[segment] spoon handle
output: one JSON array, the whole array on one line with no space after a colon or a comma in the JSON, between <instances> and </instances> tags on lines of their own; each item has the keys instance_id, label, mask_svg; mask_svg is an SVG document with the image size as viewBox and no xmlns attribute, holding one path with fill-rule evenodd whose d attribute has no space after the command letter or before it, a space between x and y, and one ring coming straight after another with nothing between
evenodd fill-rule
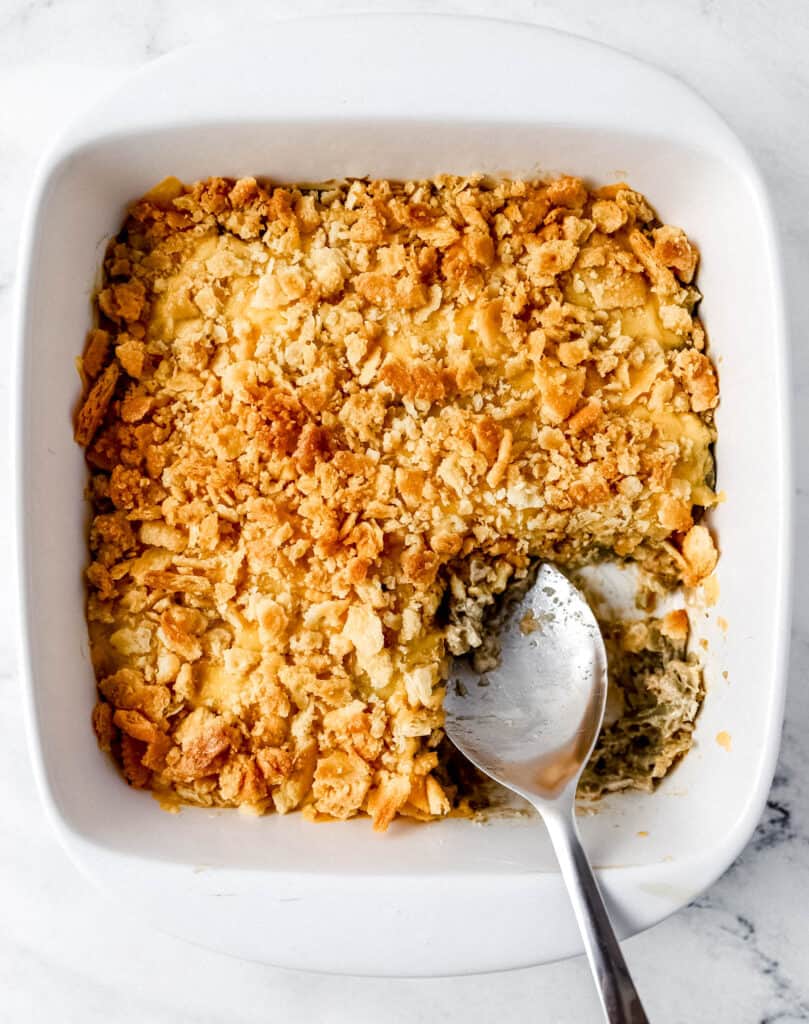
<instances>
[{"instance_id":1,"label":"spoon handle","mask_svg":"<svg viewBox=\"0 0 809 1024\"><path fill-rule=\"evenodd\" d=\"M599 993L606 1020L611 1024L649 1024L647 1018L625 961L588 859L580 841L573 813L550 811L543 806L543 813L584 942L586 952Z\"/></svg>"}]
</instances>

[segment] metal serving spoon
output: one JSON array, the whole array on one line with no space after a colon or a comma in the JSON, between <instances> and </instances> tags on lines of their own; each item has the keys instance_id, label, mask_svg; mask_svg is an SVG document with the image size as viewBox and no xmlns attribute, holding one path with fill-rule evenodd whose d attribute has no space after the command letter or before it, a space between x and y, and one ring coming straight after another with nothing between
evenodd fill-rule
<instances>
[{"instance_id":1,"label":"metal serving spoon","mask_svg":"<svg viewBox=\"0 0 809 1024\"><path fill-rule=\"evenodd\" d=\"M510 611L500 635L501 655L498 666L481 676L464 658L454 662L445 702L447 735L463 754L484 773L533 804L545 821L573 906L605 1015L610 1024L645 1024L647 1018L630 975L577 830L574 805L577 782L594 746L603 718L607 692L607 658L600 629L584 597L560 571L544 563L529 591Z\"/></svg>"}]
</instances>

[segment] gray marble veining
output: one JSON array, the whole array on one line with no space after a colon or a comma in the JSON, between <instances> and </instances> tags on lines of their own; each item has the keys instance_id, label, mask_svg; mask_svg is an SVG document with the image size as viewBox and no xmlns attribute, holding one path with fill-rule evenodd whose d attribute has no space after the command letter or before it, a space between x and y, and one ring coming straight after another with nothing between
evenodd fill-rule
<instances>
[{"instance_id":1,"label":"gray marble veining","mask_svg":"<svg viewBox=\"0 0 809 1024\"><path fill-rule=\"evenodd\" d=\"M229 960L148 931L126 919L75 872L56 844L36 795L25 749L11 627L15 600L6 571L0 591L0 724L0 905L4 909L0 937L0 1019L11 1022L169 1022L343 1021L598 1021L598 1009L583 962L573 961L505 975L415 982L312 977ZM796 582L789 697L781 758L767 808L749 845L721 881L684 911L625 946L652 1020L672 1022L784 1024L809 1020L809 839L809 689L809 466L804 443L796 444ZM544 2L537 0L398 2L375 3L375 9L437 10L486 14L544 23L604 41L661 65L692 84L719 109L753 151L771 188L782 236L792 335L795 437L809 437L809 311L804 300L809 273L809 131L809 6L802 1L698 0ZM0 0L0 336L8 337L17 237L28 182L42 145L76 107L122 72L194 39L245 29L270 33L276 17L358 8L356 2L240 0L230 2L167 0L131 4L130 0ZM8 502L0 511L0 565L9 565L12 541ZM9 405L8 345L4 347L0 402ZM10 471L7 435L0 444L0 469Z\"/></svg>"}]
</instances>

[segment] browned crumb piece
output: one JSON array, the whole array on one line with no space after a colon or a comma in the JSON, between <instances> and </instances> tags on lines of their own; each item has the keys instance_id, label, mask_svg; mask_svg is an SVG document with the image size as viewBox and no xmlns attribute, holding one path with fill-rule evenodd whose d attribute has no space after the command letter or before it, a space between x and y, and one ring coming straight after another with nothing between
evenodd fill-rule
<instances>
[{"instance_id":1,"label":"browned crumb piece","mask_svg":"<svg viewBox=\"0 0 809 1024\"><path fill-rule=\"evenodd\" d=\"M469 805L448 769L443 739L442 689L451 652L471 645L486 657L484 614L494 599L538 557L571 567L601 557L635 560L660 587L697 584L715 565L717 551L700 515L714 503L712 446L718 386L695 309L697 252L680 229L660 224L646 200L622 182L593 191L577 178L524 181L445 176L432 181L350 181L303 187L215 177L189 186L169 178L135 203L106 256L98 328L90 333L81 366L88 388L76 421L76 440L86 448L92 507L87 616L100 697L93 719L100 743L116 755L129 782L188 802L341 819L363 812L383 831L397 815L427 820ZM638 770L657 777L684 743L689 665L679 654L684 624L674 616L657 628L654 651L622 654L638 684L626 687L629 718L613 739ZM675 703L667 659L683 666L679 703L664 724L659 708ZM630 721L649 734L643 769L627 736Z\"/></svg>"},{"instance_id":2,"label":"browned crumb piece","mask_svg":"<svg viewBox=\"0 0 809 1024\"><path fill-rule=\"evenodd\" d=\"M125 733L121 735L120 744L121 763L123 772L128 782L135 788L145 788L149 782L151 773L149 769L141 762L147 746L141 741L134 739Z\"/></svg>"},{"instance_id":3,"label":"browned crumb piece","mask_svg":"<svg viewBox=\"0 0 809 1024\"><path fill-rule=\"evenodd\" d=\"M100 748L106 752L110 752L112 743L116 736L116 732L113 722L113 707L109 704L100 700L94 707L92 714L92 725Z\"/></svg>"},{"instance_id":4,"label":"browned crumb piece","mask_svg":"<svg viewBox=\"0 0 809 1024\"><path fill-rule=\"evenodd\" d=\"M110 346L110 335L108 331L100 329L94 329L89 332L83 358L83 369L88 378L93 380L99 375L106 364Z\"/></svg>"},{"instance_id":5,"label":"browned crumb piece","mask_svg":"<svg viewBox=\"0 0 809 1024\"><path fill-rule=\"evenodd\" d=\"M127 338L116 346L115 353L117 359L125 371L130 377L138 379L143 375L146 357L146 349L143 342L131 338Z\"/></svg>"},{"instance_id":6,"label":"browned crumb piece","mask_svg":"<svg viewBox=\"0 0 809 1024\"><path fill-rule=\"evenodd\" d=\"M167 770L170 777L178 781L191 782L214 773L223 766L225 755L232 749L238 749L239 743L238 732L227 724L223 717L214 714L201 706L186 717L174 735L180 746L172 749L167 760Z\"/></svg>"},{"instance_id":7,"label":"browned crumb piece","mask_svg":"<svg viewBox=\"0 0 809 1024\"><path fill-rule=\"evenodd\" d=\"M691 282L694 276L698 260L698 253L682 230L668 225L655 229L652 233L654 240L654 251L656 256L661 263L675 272L681 281L687 284Z\"/></svg>"},{"instance_id":8,"label":"browned crumb piece","mask_svg":"<svg viewBox=\"0 0 809 1024\"><path fill-rule=\"evenodd\" d=\"M75 439L79 445L86 446L90 443L103 420L113 395L120 371L116 364L110 364L92 386L79 411L76 418Z\"/></svg>"},{"instance_id":9,"label":"browned crumb piece","mask_svg":"<svg viewBox=\"0 0 809 1024\"><path fill-rule=\"evenodd\" d=\"M716 566L718 558L718 553L711 534L705 526L701 525L692 526L682 539L677 559L683 580L687 586L695 587L702 580L710 576Z\"/></svg>"},{"instance_id":10,"label":"browned crumb piece","mask_svg":"<svg viewBox=\"0 0 809 1024\"><path fill-rule=\"evenodd\" d=\"M101 291L98 297L98 304L101 311L112 320L117 322L136 321L142 312L146 293L143 283L138 278L126 282L113 284L109 287Z\"/></svg>"}]
</instances>

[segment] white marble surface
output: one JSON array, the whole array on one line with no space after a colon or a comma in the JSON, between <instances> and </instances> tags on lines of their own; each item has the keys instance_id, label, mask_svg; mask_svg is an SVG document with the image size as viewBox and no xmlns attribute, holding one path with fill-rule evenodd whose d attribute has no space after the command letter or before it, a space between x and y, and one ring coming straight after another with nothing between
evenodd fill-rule
<instances>
[{"instance_id":1,"label":"white marble surface","mask_svg":"<svg viewBox=\"0 0 809 1024\"><path fill-rule=\"evenodd\" d=\"M25 750L11 626L0 637L0 1019L10 1022L106 1022L235 1024L278 1019L290 1022L595 1021L600 1018L584 962L574 961L503 975L415 982L314 977L226 959L134 925L79 877L57 847L38 802ZM767 810L749 847L711 891L675 917L625 945L653 1021L782 1024L809 1020L809 753L804 733L809 720L809 540L809 470L804 445L798 445L795 615L786 724L782 754ZM601 40L654 61L691 83L720 110L754 152L772 189L783 238L793 341L796 436L809 437L809 315L805 299L809 270L809 131L809 6L801 0L704 0L543 2L539 0L446 0L434 3L395 1L374 8L479 13L543 23ZM49 134L110 78L187 42L233 29L270 32L274 17L360 8L357 3L275 0L142 0L0 0L0 337L7 339L21 207L36 158ZM0 510L0 622L12 623L15 601L8 574L12 541L7 502ZM8 373L0 374L0 403L8 401ZM0 444L4 469L9 464L6 438Z\"/></svg>"}]
</instances>

